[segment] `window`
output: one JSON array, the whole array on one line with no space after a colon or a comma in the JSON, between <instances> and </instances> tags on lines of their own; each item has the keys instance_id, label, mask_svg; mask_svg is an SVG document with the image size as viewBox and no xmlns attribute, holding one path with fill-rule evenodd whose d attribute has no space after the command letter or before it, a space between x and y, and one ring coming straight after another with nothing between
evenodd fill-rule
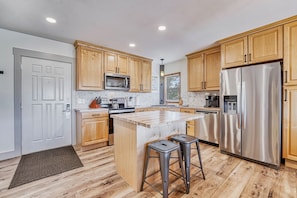
<instances>
[{"instance_id":1,"label":"window","mask_svg":"<svg viewBox=\"0 0 297 198\"><path fill-rule=\"evenodd\" d=\"M179 102L180 96L180 73L176 73L172 74L169 74L164 76L165 78L165 101L169 103L172 102Z\"/></svg>"}]
</instances>

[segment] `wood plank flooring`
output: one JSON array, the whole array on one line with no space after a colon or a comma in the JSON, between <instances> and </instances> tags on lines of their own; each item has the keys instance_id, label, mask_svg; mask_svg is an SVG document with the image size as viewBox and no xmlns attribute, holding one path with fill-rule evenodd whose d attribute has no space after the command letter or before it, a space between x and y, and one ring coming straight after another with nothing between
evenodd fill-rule
<instances>
[{"instance_id":1,"label":"wood plank flooring","mask_svg":"<svg viewBox=\"0 0 297 198\"><path fill-rule=\"evenodd\" d=\"M281 166L280 170L275 170L261 165L236 158L219 152L219 148L208 144L200 143L202 157L206 180L203 180L200 174L191 178L191 188L189 194L184 194L185 190L183 183L180 179L171 179L170 186L178 188L168 197L175 198L175 197L190 198L198 197L209 198L225 197L231 198L244 197L242 198L258 197L297 198L297 170ZM120 176L116 173L114 161L113 146L110 146L89 151L83 152L77 146L76 150L84 166L84 167L46 178L11 189L8 188L20 158L16 158L4 161L0 161L0 198L9 197L40 197L44 198L67 197L81 197L85 198L89 197L106 198L112 197L119 198L136 198L163 197L146 184L143 192L137 193L131 189ZM192 162L198 162L197 154L192 151ZM156 183L160 182L159 175L154 180ZM192 172L195 173L197 169L193 167Z\"/></svg>"}]
</instances>

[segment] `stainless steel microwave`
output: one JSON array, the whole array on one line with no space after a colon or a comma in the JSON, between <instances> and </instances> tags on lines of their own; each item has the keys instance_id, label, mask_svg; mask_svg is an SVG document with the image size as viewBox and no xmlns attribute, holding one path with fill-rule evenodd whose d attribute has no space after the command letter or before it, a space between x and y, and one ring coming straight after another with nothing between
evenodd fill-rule
<instances>
[{"instance_id":1,"label":"stainless steel microwave","mask_svg":"<svg viewBox=\"0 0 297 198\"><path fill-rule=\"evenodd\" d=\"M105 89L108 90L117 90L128 91L130 88L130 76L122 75L119 74L105 73Z\"/></svg>"}]
</instances>

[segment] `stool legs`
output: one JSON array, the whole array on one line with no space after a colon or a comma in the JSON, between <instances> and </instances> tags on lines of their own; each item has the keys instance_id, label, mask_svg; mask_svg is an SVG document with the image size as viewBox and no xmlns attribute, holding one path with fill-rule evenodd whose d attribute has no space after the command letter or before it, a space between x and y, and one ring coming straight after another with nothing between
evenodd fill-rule
<instances>
[{"instance_id":1,"label":"stool legs","mask_svg":"<svg viewBox=\"0 0 297 198\"><path fill-rule=\"evenodd\" d=\"M160 161L161 175L162 179L163 193L163 198L167 198L168 196L168 183L169 167L169 163L170 153L160 153Z\"/></svg>"},{"instance_id":2,"label":"stool legs","mask_svg":"<svg viewBox=\"0 0 297 198\"><path fill-rule=\"evenodd\" d=\"M141 189L139 190L143 191L144 181L145 183L147 169L150 155L150 149L151 148L147 147L146 156L145 163L143 171L143 177L141 185Z\"/></svg>"},{"instance_id":3,"label":"stool legs","mask_svg":"<svg viewBox=\"0 0 297 198\"><path fill-rule=\"evenodd\" d=\"M204 181L205 179L205 177L203 169L201 157L199 144L197 140L196 145L197 151L198 153L198 157L200 165L201 170L203 177Z\"/></svg>"},{"instance_id":4,"label":"stool legs","mask_svg":"<svg viewBox=\"0 0 297 198\"><path fill-rule=\"evenodd\" d=\"M183 147L183 152L185 164L186 180L186 191L188 195L190 188L190 167L191 161L190 163L191 157L191 144L180 144L181 147Z\"/></svg>"}]
</instances>

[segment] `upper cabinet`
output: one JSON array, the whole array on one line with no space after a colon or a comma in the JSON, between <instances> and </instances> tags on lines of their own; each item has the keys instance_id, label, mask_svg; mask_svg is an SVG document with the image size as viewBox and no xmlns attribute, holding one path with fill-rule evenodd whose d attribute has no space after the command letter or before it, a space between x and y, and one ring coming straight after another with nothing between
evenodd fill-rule
<instances>
[{"instance_id":1,"label":"upper cabinet","mask_svg":"<svg viewBox=\"0 0 297 198\"><path fill-rule=\"evenodd\" d=\"M102 90L104 89L103 84L103 51L97 49L91 48L85 46L77 45L76 48L76 58L77 70L76 68L77 76L77 90Z\"/></svg>"},{"instance_id":2,"label":"upper cabinet","mask_svg":"<svg viewBox=\"0 0 297 198\"><path fill-rule=\"evenodd\" d=\"M152 76L151 71L151 61L149 60L145 60L138 58L134 57L130 57L132 58L129 58L129 63L130 83L130 92L151 92L151 80Z\"/></svg>"},{"instance_id":3,"label":"upper cabinet","mask_svg":"<svg viewBox=\"0 0 297 198\"><path fill-rule=\"evenodd\" d=\"M221 56L222 68L227 68L231 67L257 63L274 60L283 59L283 31L282 26L272 28L268 29L240 37L236 36L235 38L228 38L226 41L222 42L221 49Z\"/></svg>"},{"instance_id":4,"label":"upper cabinet","mask_svg":"<svg viewBox=\"0 0 297 198\"><path fill-rule=\"evenodd\" d=\"M216 47L197 52L187 55L188 61L188 91L198 91L215 90L219 90L220 86L220 77L221 61L220 63L221 58L220 47Z\"/></svg>"},{"instance_id":5,"label":"upper cabinet","mask_svg":"<svg viewBox=\"0 0 297 198\"><path fill-rule=\"evenodd\" d=\"M295 21L284 25L284 73L283 71L284 77L284 85L297 85L297 59L296 54L297 56L297 21Z\"/></svg>"},{"instance_id":6,"label":"upper cabinet","mask_svg":"<svg viewBox=\"0 0 297 198\"><path fill-rule=\"evenodd\" d=\"M142 61L141 70L141 87L140 91L143 92L151 92L151 88L152 74L151 61L142 60L144 61Z\"/></svg>"},{"instance_id":7,"label":"upper cabinet","mask_svg":"<svg viewBox=\"0 0 297 198\"><path fill-rule=\"evenodd\" d=\"M117 74L126 75L130 76L130 91L137 92L151 92L151 64L152 60L147 58L138 56L96 45L81 41L77 41L73 44L76 48L77 80L77 90L93 90L95 91L104 89L104 73L110 73Z\"/></svg>"},{"instance_id":8,"label":"upper cabinet","mask_svg":"<svg viewBox=\"0 0 297 198\"><path fill-rule=\"evenodd\" d=\"M115 73L124 75L128 75L128 56L111 52L105 52L104 55L104 63L105 73Z\"/></svg>"}]
</instances>

